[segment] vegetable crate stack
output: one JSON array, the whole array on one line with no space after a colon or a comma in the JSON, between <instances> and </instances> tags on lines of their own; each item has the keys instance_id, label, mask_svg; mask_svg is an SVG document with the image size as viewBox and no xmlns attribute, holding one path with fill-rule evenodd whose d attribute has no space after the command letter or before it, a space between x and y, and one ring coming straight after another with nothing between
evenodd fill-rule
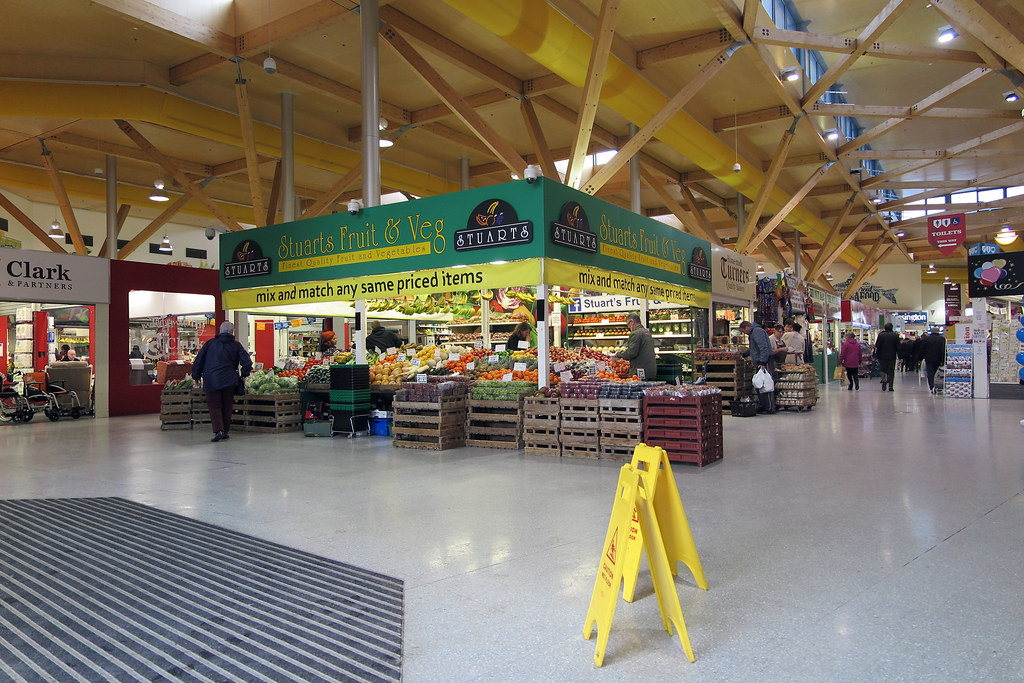
<instances>
[{"instance_id":1,"label":"vegetable crate stack","mask_svg":"<svg viewBox=\"0 0 1024 683\"><path fill-rule=\"evenodd\" d=\"M606 384L606 380L579 380L562 382L560 388L562 396L560 400L560 438L562 445L562 456L597 459L601 457L600 436L600 410L599 395L602 385Z\"/></svg>"},{"instance_id":2,"label":"vegetable crate stack","mask_svg":"<svg viewBox=\"0 0 1024 683\"><path fill-rule=\"evenodd\" d=\"M370 400L369 364L353 364L351 365L330 365L330 406L333 419L333 432L353 435L359 433L368 434L371 405Z\"/></svg>"},{"instance_id":3,"label":"vegetable crate stack","mask_svg":"<svg viewBox=\"0 0 1024 683\"><path fill-rule=\"evenodd\" d=\"M601 386L598 393L601 458L620 461L629 461L637 444L643 441L643 424L642 401L645 392L650 389L666 386L664 381L610 381Z\"/></svg>"},{"instance_id":4,"label":"vegetable crate stack","mask_svg":"<svg viewBox=\"0 0 1024 683\"><path fill-rule=\"evenodd\" d=\"M535 455L544 455L557 457L561 456L561 445L559 440L560 418L560 399L556 396L528 396L524 398L523 410L524 448L526 454Z\"/></svg>"},{"instance_id":5,"label":"vegetable crate stack","mask_svg":"<svg viewBox=\"0 0 1024 683\"><path fill-rule=\"evenodd\" d=\"M807 364L796 365L792 364L784 364L777 368L775 386L777 393L776 403L778 407L786 409L794 408L798 411L811 410L816 403L818 396L817 386L818 382L817 374L813 365Z\"/></svg>"},{"instance_id":6,"label":"vegetable crate stack","mask_svg":"<svg viewBox=\"0 0 1024 683\"><path fill-rule=\"evenodd\" d=\"M443 450L465 445L469 382L456 380L427 383L402 383L402 388L397 391L393 404L393 445L398 447L433 450Z\"/></svg>"},{"instance_id":7,"label":"vegetable crate stack","mask_svg":"<svg viewBox=\"0 0 1024 683\"><path fill-rule=\"evenodd\" d=\"M750 403L750 397L756 396L751 382L754 372L754 367L751 361L736 351L721 349L696 349L694 356L697 376L705 373L707 385L719 387L722 391L723 404L734 401L738 403ZM723 411L729 409L723 405Z\"/></svg>"},{"instance_id":8,"label":"vegetable crate stack","mask_svg":"<svg viewBox=\"0 0 1024 683\"><path fill-rule=\"evenodd\" d=\"M478 380L472 388L467 417L467 445L492 448L518 449L523 447L522 436L522 408L524 396L536 392L537 384L528 381Z\"/></svg>"},{"instance_id":9,"label":"vegetable crate stack","mask_svg":"<svg viewBox=\"0 0 1024 683\"><path fill-rule=\"evenodd\" d=\"M658 446L665 449L670 461L692 463L703 466L723 458L722 406L721 392L718 388L704 386L681 389L650 389L645 396L643 409L644 441L648 446Z\"/></svg>"},{"instance_id":10,"label":"vegetable crate stack","mask_svg":"<svg viewBox=\"0 0 1024 683\"><path fill-rule=\"evenodd\" d=\"M181 429L192 429L192 393L193 385L192 380L188 378L180 381L173 381L166 383L161 393L160 421L162 430Z\"/></svg>"}]
</instances>

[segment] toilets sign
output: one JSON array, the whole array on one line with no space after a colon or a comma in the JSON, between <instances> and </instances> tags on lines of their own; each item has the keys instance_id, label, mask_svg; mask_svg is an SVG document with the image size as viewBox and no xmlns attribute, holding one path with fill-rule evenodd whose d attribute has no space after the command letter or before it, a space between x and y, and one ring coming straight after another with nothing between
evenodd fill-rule
<instances>
[{"instance_id":1,"label":"toilets sign","mask_svg":"<svg viewBox=\"0 0 1024 683\"><path fill-rule=\"evenodd\" d=\"M940 251L943 255L948 256L958 249L964 242L966 235L966 228L965 213L928 217L928 240L930 244Z\"/></svg>"},{"instance_id":2,"label":"toilets sign","mask_svg":"<svg viewBox=\"0 0 1024 683\"><path fill-rule=\"evenodd\" d=\"M0 300L32 302L67 303L109 303L109 261L101 258L18 249L0 249Z\"/></svg>"}]
</instances>

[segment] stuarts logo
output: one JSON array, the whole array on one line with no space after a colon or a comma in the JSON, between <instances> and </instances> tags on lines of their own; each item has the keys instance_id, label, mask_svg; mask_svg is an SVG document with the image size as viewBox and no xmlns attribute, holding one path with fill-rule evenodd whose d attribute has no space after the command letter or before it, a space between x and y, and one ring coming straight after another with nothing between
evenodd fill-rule
<instances>
[{"instance_id":1,"label":"stuarts logo","mask_svg":"<svg viewBox=\"0 0 1024 683\"><path fill-rule=\"evenodd\" d=\"M258 276L270 274L271 270L271 260L263 256L260 246L253 241L246 239L237 245L232 254L232 260L223 265L223 274L226 279L231 279Z\"/></svg>"},{"instance_id":2,"label":"stuarts logo","mask_svg":"<svg viewBox=\"0 0 1024 683\"><path fill-rule=\"evenodd\" d=\"M526 244L533 241L533 226L531 221L519 221L515 208L506 201L498 199L488 199L478 205L471 213L467 221L467 228L455 231L455 251L463 251Z\"/></svg>"},{"instance_id":3,"label":"stuarts logo","mask_svg":"<svg viewBox=\"0 0 1024 683\"><path fill-rule=\"evenodd\" d=\"M691 253L691 259L688 265L688 274L693 279L710 282L712 278L712 271L709 265L707 253L704 248L698 246L693 249Z\"/></svg>"},{"instance_id":4,"label":"stuarts logo","mask_svg":"<svg viewBox=\"0 0 1024 683\"><path fill-rule=\"evenodd\" d=\"M556 244L589 253L596 253L598 244L597 235L590 230L589 221L586 213L581 205L574 201L568 201L561 208L558 219L551 223L551 239Z\"/></svg>"}]
</instances>

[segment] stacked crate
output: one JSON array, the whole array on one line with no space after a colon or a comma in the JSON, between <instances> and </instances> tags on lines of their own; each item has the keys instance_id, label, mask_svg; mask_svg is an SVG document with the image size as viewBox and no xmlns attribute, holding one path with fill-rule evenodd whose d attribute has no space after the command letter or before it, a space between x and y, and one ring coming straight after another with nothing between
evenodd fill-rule
<instances>
[{"instance_id":1,"label":"stacked crate","mask_svg":"<svg viewBox=\"0 0 1024 683\"><path fill-rule=\"evenodd\" d=\"M349 434L368 433L370 411L369 366L365 364L356 364L352 365L330 365L330 408L333 420L332 432Z\"/></svg>"},{"instance_id":2,"label":"stacked crate","mask_svg":"<svg viewBox=\"0 0 1024 683\"><path fill-rule=\"evenodd\" d=\"M246 399L242 402L245 418L244 431L270 433L280 433L298 431L302 430L302 416L299 392L298 390L272 394L251 394L240 398Z\"/></svg>"},{"instance_id":3,"label":"stacked crate","mask_svg":"<svg viewBox=\"0 0 1024 683\"><path fill-rule=\"evenodd\" d=\"M522 409L524 397L535 392L537 388L536 384L524 381L479 380L471 389L466 425L467 445L491 448L518 449L523 448Z\"/></svg>"},{"instance_id":4,"label":"stacked crate","mask_svg":"<svg viewBox=\"0 0 1024 683\"><path fill-rule=\"evenodd\" d=\"M798 411L809 410L816 404L818 394L817 390L818 378L814 366L809 364L795 365L786 364L777 368L775 373L776 405L780 408L787 409L794 408Z\"/></svg>"},{"instance_id":5,"label":"stacked crate","mask_svg":"<svg viewBox=\"0 0 1024 683\"><path fill-rule=\"evenodd\" d=\"M545 455L557 457L561 455L561 445L559 440L560 418L560 411L559 398L555 397L535 396L524 397L523 413L524 447L526 454L539 455Z\"/></svg>"},{"instance_id":6,"label":"stacked crate","mask_svg":"<svg viewBox=\"0 0 1024 683\"><path fill-rule=\"evenodd\" d=\"M466 442L466 427L468 400L466 383L447 382L435 384L404 383L397 392L393 404L393 445L397 447L433 450L442 450L463 446Z\"/></svg>"},{"instance_id":7,"label":"stacked crate","mask_svg":"<svg viewBox=\"0 0 1024 683\"><path fill-rule=\"evenodd\" d=\"M658 446L665 449L671 461L693 463L702 466L721 459L723 454L722 419L722 396L720 392L706 394L682 396L669 394L646 396L643 403L644 442L650 446Z\"/></svg>"},{"instance_id":8,"label":"stacked crate","mask_svg":"<svg viewBox=\"0 0 1024 683\"><path fill-rule=\"evenodd\" d=\"M643 438L643 424L642 399L614 398L599 398L599 418L601 458L622 461L630 461L635 447Z\"/></svg>"},{"instance_id":9,"label":"stacked crate","mask_svg":"<svg viewBox=\"0 0 1024 683\"><path fill-rule=\"evenodd\" d=\"M750 360L737 354L728 359L729 352L710 350L703 351L699 349L695 352L696 374L702 375L706 367L706 383L710 386L716 386L722 390L723 410L728 410L729 402L750 403L750 397L756 397L752 383L755 368Z\"/></svg>"},{"instance_id":10,"label":"stacked crate","mask_svg":"<svg viewBox=\"0 0 1024 683\"><path fill-rule=\"evenodd\" d=\"M200 386L194 386L191 390L191 420L193 428L210 425L211 421L205 393Z\"/></svg>"},{"instance_id":11,"label":"stacked crate","mask_svg":"<svg viewBox=\"0 0 1024 683\"><path fill-rule=\"evenodd\" d=\"M560 403L560 436L562 456L597 459L601 456L600 441L600 406L598 398L561 398Z\"/></svg>"},{"instance_id":12,"label":"stacked crate","mask_svg":"<svg viewBox=\"0 0 1024 683\"><path fill-rule=\"evenodd\" d=\"M170 389L164 388L161 394L160 420L162 430L183 429L192 429L192 389Z\"/></svg>"}]
</instances>

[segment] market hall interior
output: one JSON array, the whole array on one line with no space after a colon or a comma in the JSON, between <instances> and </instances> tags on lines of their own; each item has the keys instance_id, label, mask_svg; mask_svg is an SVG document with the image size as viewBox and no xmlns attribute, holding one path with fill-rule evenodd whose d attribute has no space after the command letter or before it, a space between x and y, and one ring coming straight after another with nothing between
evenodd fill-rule
<instances>
[{"instance_id":1,"label":"market hall interior","mask_svg":"<svg viewBox=\"0 0 1024 683\"><path fill-rule=\"evenodd\" d=\"M161 431L155 415L0 426L0 498L120 497L399 578L405 582L404 680L669 680L708 681L1021 680L1024 675L1024 627L1021 582L1024 565L1024 463L1019 400L957 400L929 394L924 378L902 373L893 392L882 392L876 378L854 393L831 385L813 410L724 420L725 457L703 468L675 462L673 470L710 589L702 592L683 566L675 582L697 662L687 662L677 637L665 634L645 560L634 603L618 602L602 669L594 666L594 640L583 640L582 630L602 548L620 462L543 457L471 447L435 452L392 448L389 437L303 438L296 434L234 434L230 441L211 443L205 430Z\"/></svg>"}]
</instances>

